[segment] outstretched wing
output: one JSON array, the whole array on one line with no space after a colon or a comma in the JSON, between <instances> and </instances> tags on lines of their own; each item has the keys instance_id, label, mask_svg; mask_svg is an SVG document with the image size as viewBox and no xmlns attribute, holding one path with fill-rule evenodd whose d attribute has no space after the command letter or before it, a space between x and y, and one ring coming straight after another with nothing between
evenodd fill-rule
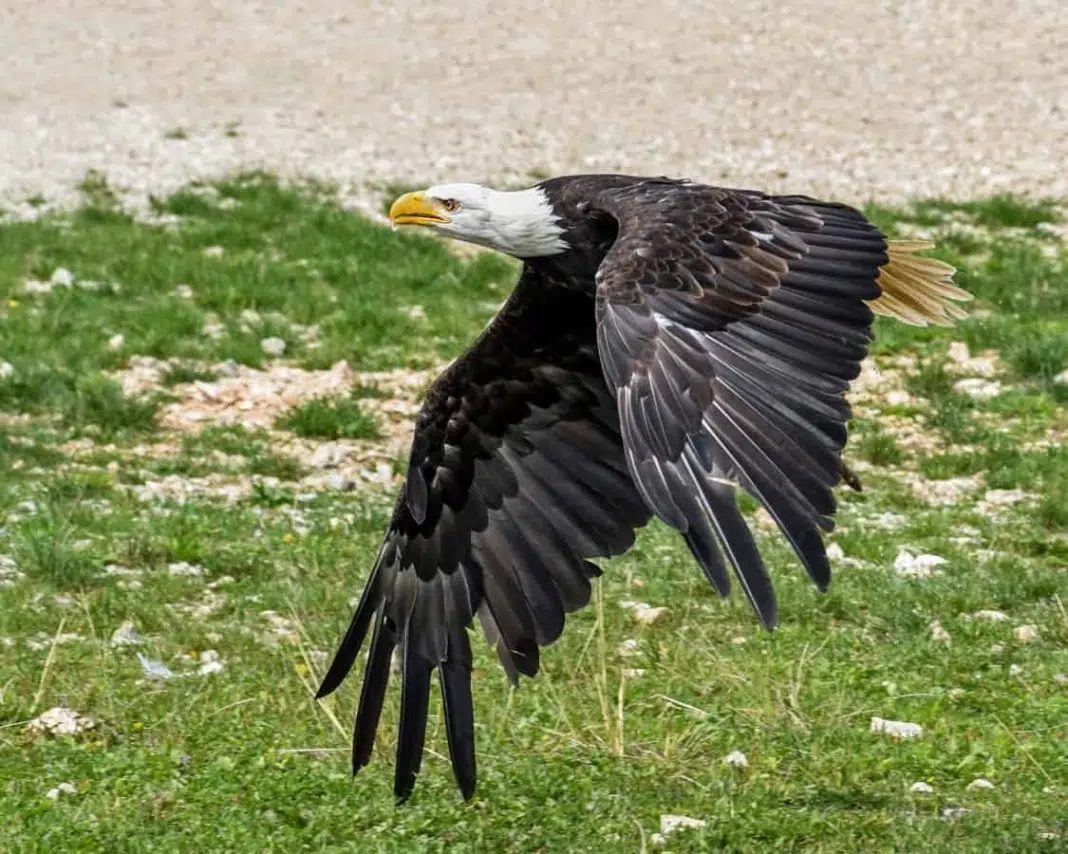
<instances>
[{"instance_id":1,"label":"outstretched wing","mask_svg":"<svg viewBox=\"0 0 1068 854\"><path fill-rule=\"evenodd\" d=\"M842 451L851 410L843 394L858 373L871 336L872 312L866 303L880 297L879 274L888 259L886 238L853 209L800 197L772 197L693 185L682 187L652 183L604 192L595 204L618 220L618 237L597 271L598 343L608 381L617 398L628 466L643 497L659 517L680 531L711 582L724 595L729 589L728 562L765 626L775 625L777 608L770 577L736 501L736 484L754 496L776 521L818 586L824 590L831 575L820 531L832 530L835 505L832 488L843 477Z\"/></svg>"},{"instance_id":2,"label":"outstretched wing","mask_svg":"<svg viewBox=\"0 0 1068 854\"><path fill-rule=\"evenodd\" d=\"M468 352L450 366L433 384L417 421L406 484L397 501L393 518L348 630L318 692L322 697L334 690L350 670L369 629L372 636L353 736L353 772L369 762L396 648L402 659L401 707L394 790L399 799L411 794L422 757L432 672L438 670L451 763L460 789L469 798L475 786L474 730L470 680L471 650L466 629L477 614L511 680L538 672L539 648L552 642L562 633L565 613L582 608L590 598L590 579L600 572L587 558L623 553L633 544L635 530L651 516L632 484L626 468L614 399L607 389L597 353L592 296L562 289L527 268L509 300Z\"/></svg>"}]
</instances>

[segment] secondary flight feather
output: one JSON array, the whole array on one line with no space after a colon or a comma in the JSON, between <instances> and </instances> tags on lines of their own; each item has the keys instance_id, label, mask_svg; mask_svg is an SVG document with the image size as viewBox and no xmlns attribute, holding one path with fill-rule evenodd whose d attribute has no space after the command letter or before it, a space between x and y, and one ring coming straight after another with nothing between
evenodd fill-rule
<instances>
[{"instance_id":1,"label":"secondary flight feather","mask_svg":"<svg viewBox=\"0 0 1068 854\"><path fill-rule=\"evenodd\" d=\"M873 314L885 314L906 323L948 325L964 315L957 303L970 297L952 283L953 268L917 253L927 244L891 241L854 208L801 196L775 196L672 179L580 174L551 179L523 191L503 192L472 184L441 185L397 198L389 214L395 225L417 226L504 252L524 262L512 295L471 347L433 382L417 419L405 485L352 620L318 691L321 698L338 688L370 637L353 738L353 772L369 762L396 653L400 661L400 713L394 790L400 800L410 796L421 766L432 681L439 681L451 765L464 798L475 792L476 764L469 628L477 618L511 682L538 673L540 650L560 637L567 614L587 605L598 569L593 559L622 554L654 514L680 533L709 582L726 596L735 577L764 626L775 627L778 608L771 578L735 497L742 488L769 512L817 587L826 589L831 575L821 533L833 529L836 484L860 485L842 461L850 410L846 395L871 342Z\"/></svg>"}]
</instances>

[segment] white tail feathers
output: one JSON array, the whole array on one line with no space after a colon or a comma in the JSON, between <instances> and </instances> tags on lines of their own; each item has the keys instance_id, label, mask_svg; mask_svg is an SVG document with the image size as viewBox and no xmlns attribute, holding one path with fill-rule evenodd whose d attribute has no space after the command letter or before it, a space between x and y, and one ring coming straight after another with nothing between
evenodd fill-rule
<instances>
[{"instance_id":1,"label":"white tail feathers","mask_svg":"<svg viewBox=\"0 0 1068 854\"><path fill-rule=\"evenodd\" d=\"M917 251L933 248L933 244L917 240L903 241L888 241L888 261L880 269L877 281L883 293L869 304L874 313L892 317L907 324L919 326L951 326L954 322L967 316L965 311L954 302L971 300L973 296L951 283L956 268L939 260L916 255Z\"/></svg>"}]
</instances>

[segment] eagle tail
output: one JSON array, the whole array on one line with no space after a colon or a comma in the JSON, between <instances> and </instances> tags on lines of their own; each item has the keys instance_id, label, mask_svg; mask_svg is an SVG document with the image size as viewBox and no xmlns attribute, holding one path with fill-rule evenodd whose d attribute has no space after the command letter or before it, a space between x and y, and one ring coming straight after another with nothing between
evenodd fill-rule
<instances>
[{"instance_id":1,"label":"eagle tail","mask_svg":"<svg viewBox=\"0 0 1068 854\"><path fill-rule=\"evenodd\" d=\"M952 326L954 322L967 316L965 311L956 302L971 300L972 295L951 283L956 268L939 260L914 254L918 251L932 248L934 244L919 240L888 241L888 261L880 268L877 282L882 290L881 295L868 304L875 313L894 318L909 325L924 326L931 324L939 326Z\"/></svg>"}]
</instances>

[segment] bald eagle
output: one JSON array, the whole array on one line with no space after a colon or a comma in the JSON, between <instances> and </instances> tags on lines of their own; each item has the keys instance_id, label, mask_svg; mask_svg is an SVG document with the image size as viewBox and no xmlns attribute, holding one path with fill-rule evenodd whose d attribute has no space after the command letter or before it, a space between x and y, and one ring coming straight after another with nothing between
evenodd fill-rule
<instances>
[{"instance_id":1,"label":"bald eagle","mask_svg":"<svg viewBox=\"0 0 1068 854\"><path fill-rule=\"evenodd\" d=\"M369 631L371 636L351 748L354 774L370 759L396 650L402 669L394 791L400 801L411 795L422 759L432 674L438 672L451 768L465 800L475 792L476 769L469 627L477 616L511 682L538 673L540 649L560 637L567 614L587 605L599 569L592 559L622 554L653 515L680 533L710 584L725 596L733 574L765 628L776 626L777 606L770 576L736 500L738 487L754 497L775 521L818 589L826 590L831 574L821 532L833 530L835 484L859 485L842 461L851 409L845 395L872 341L873 312L915 325L948 325L965 313L954 303L970 297L951 283L953 267L915 254L925 243L891 241L855 208L802 196L776 196L673 179L604 174L557 177L520 191L503 192L472 184L449 184L403 195L391 206L390 220L504 252L524 263L514 291L475 342L434 381L417 418L406 481L351 623L318 690L319 698L335 690L349 672Z\"/></svg>"}]
</instances>

